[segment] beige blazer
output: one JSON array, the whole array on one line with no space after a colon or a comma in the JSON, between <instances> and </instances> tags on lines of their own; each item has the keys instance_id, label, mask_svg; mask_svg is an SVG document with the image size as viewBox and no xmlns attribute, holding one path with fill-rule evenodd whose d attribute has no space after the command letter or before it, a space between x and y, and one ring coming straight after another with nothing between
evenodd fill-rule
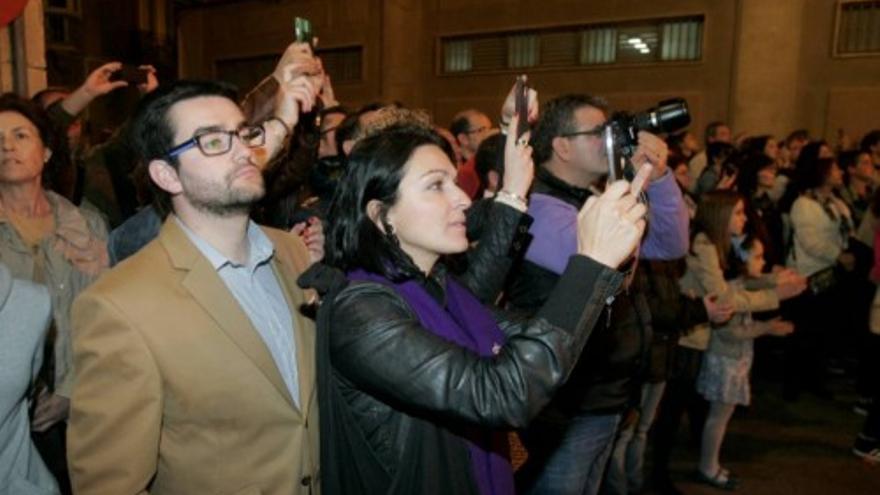
<instances>
[{"instance_id":1,"label":"beige blazer","mask_svg":"<svg viewBox=\"0 0 880 495\"><path fill-rule=\"evenodd\" d=\"M246 315L214 269L173 220L168 219L157 238L138 253L104 275L75 301L73 312L74 383L68 437L68 461L76 494L273 494L318 493L318 419L314 366L314 324L297 311L307 296L294 282L308 264L307 250L297 236L264 227L276 250L272 263L292 310L299 371L301 409L296 407L268 349Z\"/></svg>"}]
</instances>

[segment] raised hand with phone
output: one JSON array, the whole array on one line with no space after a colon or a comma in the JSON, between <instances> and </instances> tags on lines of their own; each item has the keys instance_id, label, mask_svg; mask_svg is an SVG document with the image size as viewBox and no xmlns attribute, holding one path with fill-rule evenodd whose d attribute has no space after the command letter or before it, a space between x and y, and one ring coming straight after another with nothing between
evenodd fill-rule
<instances>
[{"instance_id":1,"label":"raised hand with phone","mask_svg":"<svg viewBox=\"0 0 880 495\"><path fill-rule=\"evenodd\" d=\"M114 61L102 65L91 72L80 86L63 99L61 103L63 109L69 114L75 116L82 112L94 99L120 88L131 86L136 86L142 94L146 94L158 87L158 81L155 68L151 65L131 66L118 61Z\"/></svg>"}]
</instances>

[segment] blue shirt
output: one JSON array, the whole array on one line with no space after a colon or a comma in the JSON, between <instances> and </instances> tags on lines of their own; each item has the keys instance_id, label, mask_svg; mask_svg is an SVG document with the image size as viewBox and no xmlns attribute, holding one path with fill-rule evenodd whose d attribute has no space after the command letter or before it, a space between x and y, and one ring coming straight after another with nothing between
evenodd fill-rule
<instances>
[{"instance_id":1,"label":"blue shirt","mask_svg":"<svg viewBox=\"0 0 880 495\"><path fill-rule=\"evenodd\" d=\"M193 243L209 261L248 317L269 350L295 404L300 405L300 399L293 322L290 310L280 285L270 263L274 255L274 247L268 238L255 222L249 221L247 229L247 235L249 246L249 260L243 265L231 261L185 225L176 215L174 218Z\"/></svg>"}]
</instances>

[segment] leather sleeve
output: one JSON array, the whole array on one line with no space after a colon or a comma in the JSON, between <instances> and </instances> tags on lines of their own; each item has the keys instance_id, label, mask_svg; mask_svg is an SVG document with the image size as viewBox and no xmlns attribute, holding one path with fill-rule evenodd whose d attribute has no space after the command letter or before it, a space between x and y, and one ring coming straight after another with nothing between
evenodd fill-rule
<instances>
[{"instance_id":1,"label":"leather sleeve","mask_svg":"<svg viewBox=\"0 0 880 495\"><path fill-rule=\"evenodd\" d=\"M392 289L378 284L362 282L349 285L332 301L330 346L334 369L356 387L384 402L413 415L429 413L444 419L463 421L491 427L522 427L539 412L565 380L576 362L604 306L614 295L622 283L622 274L581 256L573 256L565 273L545 306L531 320L500 319L500 325L509 338L496 357L485 358L436 336L421 326L417 317Z\"/></svg>"},{"instance_id":2,"label":"leather sleeve","mask_svg":"<svg viewBox=\"0 0 880 495\"><path fill-rule=\"evenodd\" d=\"M529 235L528 231L533 219L530 216L502 203L492 200L476 246L468 252L467 270L456 278L485 304L490 304L494 302L503 289L508 272L513 262L522 256L528 246Z\"/></svg>"}]
</instances>

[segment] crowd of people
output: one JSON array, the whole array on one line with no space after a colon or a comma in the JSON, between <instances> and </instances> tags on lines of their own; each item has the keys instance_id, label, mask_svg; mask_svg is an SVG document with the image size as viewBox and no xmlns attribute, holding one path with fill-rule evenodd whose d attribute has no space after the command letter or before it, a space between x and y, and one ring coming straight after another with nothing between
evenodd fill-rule
<instances>
[{"instance_id":1,"label":"crowd of people","mask_svg":"<svg viewBox=\"0 0 880 495\"><path fill-rule=\"evenodd\" d=\"M651 485L659 493L679 493L669 472L680 420L686 411L701 447L694 479L719 489L736 490L739 478L722 464L722 442L736 407L751 403L750 378L758 337L776 336L785 359L783 397L796 402L804 392L831 399L825 380L858 351L858 413L868 416L852 450L861 459L880 462L879 357L880 347L880 187L880 131L832 146L800 129L787 137L733 133L723 121L708 124L703 144L690 131L661 136L642 131L629 159L630 180L611 181L603 133L611 112L603 98L584 94L561 95L539 105L537 91L529 88L524 111L513 88L503 101L497 123L477 109L464 109L444 128L427 113L396 103L347 108L335 99L331 81L308 43L291 44L274 71L243 97L222 81L159 82L155 69L145 64L140 103L128 120L101 144L86 144L79 116L93 100L130 84L113 78L121 63L99 66L77 89L49 88L28 99L10 93L0 96L0 492L4 494L210 493L445 494L633 494ZM514 470L511 444L529 454ZM650 431L652 472L644 472Z\"/></svg>"}]
</instances>

